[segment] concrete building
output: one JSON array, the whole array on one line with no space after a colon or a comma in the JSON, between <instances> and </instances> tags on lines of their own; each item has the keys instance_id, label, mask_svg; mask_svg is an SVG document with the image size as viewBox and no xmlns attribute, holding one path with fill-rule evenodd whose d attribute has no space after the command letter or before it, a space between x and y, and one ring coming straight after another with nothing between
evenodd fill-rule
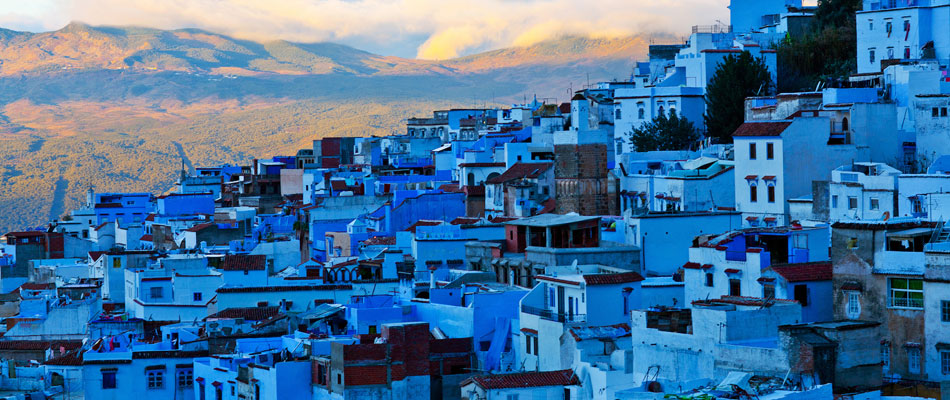
<instances>
[{"instance_id":1,"label":"concrete building","mask_svg":"<svg viewBox=\"0 0 950 400\"><path fill-rule=\"evenodd\" d=\"M882 163L856 163L836 168L832 173L832 178L829 184L830 200L828 207L831 222L851 220L882 220L898 216L898 179L901 174L899 170Z\"/></svg>"}]
</instances>

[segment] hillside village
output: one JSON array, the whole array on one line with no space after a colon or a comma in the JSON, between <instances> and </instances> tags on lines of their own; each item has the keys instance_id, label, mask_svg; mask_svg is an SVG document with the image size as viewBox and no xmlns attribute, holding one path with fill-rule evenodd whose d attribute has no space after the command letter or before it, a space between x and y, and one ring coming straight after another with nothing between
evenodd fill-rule
<instances>
[{"instance_id":1,"label":"hillside village","mask_svg":"<svg viewBox=\"0 0 950 400\"><path fill-rule=\"evenodd\" d=\"M407 120L402 132L387 137L326 137L292 154L235 165L183 167L174 189L164 194L87 192L86 204L38 230L7 232L0 242L0 390L22 396L103 399L506 399L624 400L631 399L874 399L902 396L950 399L950 102L948 0L865 0L857 15L857 72L835 86L819 84L813 91L746 97L743 121L724 145L706 139L687 150L637 151L628 135L658 117L675 115L705 129L707 86L724 59L747 52L764 63L778 81L775 42L800 34L816 10L795 0L732 0L730 25L694 26L685 45L651 45L649 61L638 62L630 79L589 84L563 104L539 99L503 108L444 109Z\"/></svg>"}]
</instances>

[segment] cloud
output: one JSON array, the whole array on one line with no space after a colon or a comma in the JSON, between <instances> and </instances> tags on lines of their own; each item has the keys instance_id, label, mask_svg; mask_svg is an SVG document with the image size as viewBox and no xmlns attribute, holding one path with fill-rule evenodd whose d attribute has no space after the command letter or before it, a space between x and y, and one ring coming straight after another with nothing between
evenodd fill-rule
<instances>
[{"instance_id":1,"label":"cloud","mask_svg":"<svg viewBox=\"0 0 950 400\"><path fill-rule=\"evenodd\" d=\"M25 11L2 5L6 0L0 0L0 24L16 21L31 21L26 24L13 23L11 27L23 29L55 29L73 20L99 25L137 25L165 29L198 28L253 40L332 41L357 45L375 52L431 59L449 58L484 50L514 45L529 45L561 34L581 34L601 36L616 36L640 33L662 32L685 36L692 25L713 23L728 18L727 0L491 0L469 1L431 0L42 0L47 6Z\"/></svg>"}]
</instances>

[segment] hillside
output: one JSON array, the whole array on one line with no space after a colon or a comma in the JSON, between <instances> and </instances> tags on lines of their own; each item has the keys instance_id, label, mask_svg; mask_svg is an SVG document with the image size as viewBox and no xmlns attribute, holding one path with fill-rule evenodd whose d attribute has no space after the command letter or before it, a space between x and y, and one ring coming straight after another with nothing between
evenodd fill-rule
<instances>
[{"instance_id":1,"label":"hillside","mask_svg":"<svg viewBox=\"0 0 950 400\"><path fill-rule=\"evenodd\" d=\"M405 118L430 114L432 109L519 101L534 96L568 99L567 87L580 88L590 74L591 81L627 77L634 60L644 54L646 45L639 38L597 39L566 37L527 47L506 49L440 62L384 57L333 43L248 42L197 30L160 31L156 29L95 27L74 23L59 31L34 34L0 30L0 226L0 231L36 226L77 206L83 193L91 184L99 191L168 191L183 159L199 166L220 163L245 163L251 158L293 153L317 138L328 136L384 135L403 131Z\"/></svg>"}]
</instances>

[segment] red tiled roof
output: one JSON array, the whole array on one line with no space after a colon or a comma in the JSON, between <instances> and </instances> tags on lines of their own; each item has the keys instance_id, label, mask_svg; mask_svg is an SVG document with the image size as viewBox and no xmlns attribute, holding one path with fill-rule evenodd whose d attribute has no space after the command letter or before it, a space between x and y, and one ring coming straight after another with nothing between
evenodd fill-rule
<instances>
[{"instance_id":1,"label":"red tiled roof","mask_svg":"<svg viewBox=\"0 0 950 400\"><path fill-rule=\"evenodd\" d=\"M10 236L18 238L34 237L38 236L42 236L46 233L45 232L35 231L26 231L22 232L10 232L5 234L5 236Z\"/></svg>"},{"instance_id":2,"label":"red tiled roof","mask_svg":"<svg viewBox=\"0 0 950 400\"><path fill-rule=\"evenodd\" d=\"M153 236L149 234L148 235L144 235L138 240L142 241L151 242L153 241Z\"/></svg>"},{"instance_id":3,"label":"red tiled roof","mask_svg":"<svg viewBox=\"0 0 950 400\"><path fill-rule=\"evenodd\" d=\"M558 107L559 112L562 114L567 114L571 113L571 104L569 103L561 103Z\"/></svg>"},{"instance_id":4,"label":"red tiled roof","mask_svg":"<svg viewBox=\"0 0 950 400\"><path fill-rule=\"evenodd\" d=\"M78 348L82 346L82 342L77 340L75 341L51 341L29 340L0 340L0 351L7 350L36 351L44 351L47 349L52 348L57 350L61 347L70 350Z\"/></svg>"},{"instance_id":5,"label":"red tiled roof","mask_svg":"<svg viewBox=\"0 0 950 400\"><path fill-rule=\"evenodd\" d=\"M763 176L763 180L772 180L776 179L776 176L768 175L767 176Z\"/></svg>"},{"instance_id":6,"label":"red tiled roof","mask_svg":"<svg viewBox=\"0 0 950 400\"><path fill-rule=\"evenodd\" d=\"M703 53L741 53L742 51L738 49L705 49L700 52Z\"/></svg>"},{"instance_id":7,"label":"red tiled roof","mask_svg":"<svg viewBox=\"0 0 950 400\"><path fill-rule=\"evenodd\" d=\"M635 272L626 272L624 273L600 274L591 274L583 276L587 285L603 285L618 284L638 282L645 280L641 275Z\"/></svg>"},{"instance_id":8,"label":"red tiled roof","mask_svg":"<svg viewBox=\"0 0 950 400\"><path fill-rule=\"evenodd\" d=\"M83 357L82 352L77 350L78 351L71 351L59 357L53 358L43 363L45 365L72 366L81 366L83 362ZM58 352L60 350L57 348L53 348L54 352Z\"/></svg>"},{"instance_id":9,"label":"red tiled roof","mask_svg":"<svg viewBox=\"0 0 950 400\"><path fill-rule=\"evenodd\" d=\"M376 245L396 245L396 238L393 236L375 236L363 241L363 245L369 246Z\"/></svg>"},{"instance_id":10,"label":"red tiled roof","mask_svg":"<svg viewBox=\"0 0 950 400\"><path fill-rule=\"evenodd\" d=\"M791 123L791 121L780 121L776 122L747 122L742 124L733 134L733 136L747 137L770 136L780 136Z\"/></svg>"},{"instance_id":11,"label":"red tiled roof","mask_svg":"<svg viewBox=\"0 0 950 400\"><path fill-rule=\"evenodd\" d=\"M568 370L537 372L528 372L508 374L473 376L462 383L463 386L471 382L487 390L495 389L518 388L553 386L562 386L579 385L580 381L572 370Z\"/></svg>"},{"instance_id":12,"label":"red tiled roof","mask_svg":"<svg viewBox=\"0 0 950 400\"><path fill-rule=\"evenodd\" d=\"M324 291L347 290L352 290L352 285L346 284L338 284L334 285L290 285L268 286L246 287L221 287L216 290L217 293L250 293L273 292L311 291Z\"/></svg>"},{"instance_id":13,"label":"red tiled roof","mask_svg":"<svg viewBox=\"0 0 950 400\"><path fill-rule=\"evenodd\" d=\"M89 251L88 254L92 261L96 261L103 255L108 253L105 251Z\"/></svg>"},{"instance_id":14,"label":"red tiled roof","mask_svg":"<svg viewBox=\"0 0 950 400\"><path fill-rule=\"evenodd\" d=\"M203 223L191 227L185 230L188 232L198 232L211 226L215 224L209 223Z\"/></svg>"},{"instance_id":15,"label":"red tiled roof","mask_svg":"<svg viewBox=\"0 0 950 400\"><path fill-rule=\"evenodd\" d=\"M521 332L534 335L536 336L538 335L538 331L534 329L526 328L521 328Z\"/></svg>"},{"instance_id":16,"label":"red tiled roof","mask_svg":"<svg viewBox=\"0 0 950 400\"><path fill-rule=\"evenodd\" d=\"M821 281L826 280L831 280L833 276L833 268L831 262L815 262L809 263L778 265L772 266L771 269L780 275L789 282Z\"/></svg>"},{"instance_id":17,"label":"red tiled roof","mask_svg":"<svg viewBox=\"0 0 950 400\"><path fill-rule=\"evenodd\" d=\"M776 218L774 217L767 217L763 219L766 222L775 222L776 220Z\"/></svg>"},{"instance_id":18,"label":"red tiled roof","mask_svg":"<svg viewBox=\"0 0 950 400\"><path fill-rule=\"evenodd\" d=\"M683 265L684 270L685 269L700 269L700 264L695 262L688 262Z\"/></svg>"},{"instance_id":19,"label":"red tiled roof","mask_svg":"<svg viewBox=\"0 0 950 400\"><path fill-rule=\"evenodd\" d=\"M497 216L495 217L491 217L490 216L489 221L493 223L503 223L512 221L520 219L521 218L516 217L502 216Z\"/></svg>"},{"instance_id":20,"label":"red tiled roof","mask_svg":"<svg viewBox=\"0 0 950 400\"><path fill-rule=\"evenodd\" d=\"M444 221L434 220L418 220L407 228L404 230L414 233L416 232L416 228L420 226L435 226L443 224Z\"/></svg>"},{"instance_id":21,"label":"red tiled roof","mask_svg":"<svg viewBox=\"0 0 950 400\"><path fill-rule=\"evenodd\" d=\"M519 163L521 162L515 164L500 175L487 180L486 183L491 184L497 184L506 183L514 180L523 179L533 179L537 178L553 166L553 163Z\"/></svg>"},{"instance_id":22,"label":"red tiled roof","mask_svg":"<svg viewBox=\"0 0 950 400\"><path fill-rule=\"evenodd\" d=\"M503 167L507 164L503 163L497 163L481 162L477 162L475 163L462 163L457 166L462 167Z\"/></svg>"},{"instance_id":23,"label":"red tiled roof","mask_svg":"<svg viewBox=\"0 0 950 400\"><path fill-rule=\"evenodd\" d=\"M697 305L729 304L748 306L758 306L760 307L764 305L764 299L759 297L737 296L723 296L719 299L701 300L692 301L692 304ZM791 304L798 303L794 300L782 299L772 299L771 302Z\"/></svg>"},{"instance_id":24,"label":"red tiled roof","mask_svg":"<svg viewBox=\"0 0 950 400\"><path fill-rule=\"evenodd\" d=\"M154 222L155 218L155 214L149 214L145 219L145 221Z\"/></svg>"},{"instance_id":25,"label":"red tiled roof","mask_svg":"<svg viewBox=\"0 0 950 400\"><path fill-rule=\"evenodd\" d=\"M442 190L443 192L452 193L461 193L462 191L459 184L443 184L438 187L438 190Z\"/></svg>"},{"instance_id":26,"label":"red tiled roof","mask_svg":"<svg viewBox=\"0 0 950 400\"><path fill-rule=\"evenodd\" d=\"M99 225L94 228L95 231L98 231L103 228L109 224L109 222L105 222Z\"/></svg>"},{"instance_id":27,"label":"red tiled roof","mask_svg":"<svg viewBox=\"0 0 950 400\"><path fill-rule=\"evenodd\" d=\"M738 269L733 268L729 268L724 270L725 273L739 273L742 272Z\"/></svg>"},{"instance_id":28,"label":"red tiled roof","mask_svg":"<svg viewBox=\"0 0 950 400\"><path fill-rule=\"evenodd\" d=\"M227 255L224 259L219 268L225 271L238 271L251 270L260 271L265 270L266 262L266 255Z\"/></svg>"},{"instance_id":29,"label":"red tiled roof","mask_svg":"<svg viewBox=\"0 0 950 400\"><path fill-rule=\"evenodd\" d=\"M757 179L757 175L748 175L744 178L747 180L755 180Z\"/></svg>"},{"instance_id":30,"label":"red tiled roof","mask_svg":"<svg viewBox=\"0 0 950 400\"><path fill-rule=\"evenodd\" d=\"M468 225L477 223L481 220L480 219L475 217L457 217L457 218L451 221L450 224L453 225Z\"/></svg>"},{"instance_id":31,"label":"red tiled roof","mask_svg":"<svg viewBox=\"0 0 950 400\"><path fill-rule=\"evenodd\" d=\"M55 289L55 283L38 283L29 282L23 283L20 287L21 289L32 290L51 290Z\"/></svg>"},{"instance_id":32,"label":"red tiled roof","mask_svg":"<svg viewBox=\"0 0 950 400\"><path fill-rule=\"evenodd\" d=\"M275 316L280 313L280 306L267 306L265 307L245 307L229 308L208 316L204 320L213 319L234 319L239 318L251 321L261 321Z\"/></svg>"}]
</instances>

